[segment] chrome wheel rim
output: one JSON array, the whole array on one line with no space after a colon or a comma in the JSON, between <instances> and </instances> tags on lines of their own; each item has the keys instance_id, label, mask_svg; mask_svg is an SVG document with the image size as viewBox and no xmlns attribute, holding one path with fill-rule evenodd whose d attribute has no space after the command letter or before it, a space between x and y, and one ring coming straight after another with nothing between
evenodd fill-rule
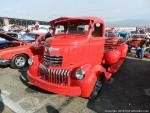
<instances>
[{"instance_id":1,"label":"chrome wheel rim","mask_svg":"<svg viewBox=\"0 0 150 113\"><path fill-rule=\"evenodd\" d=\"M24 57L17 57L15 60L15 65L18 67L23 67L25 65L26 61Z\"/></svg>"}]
</instances>

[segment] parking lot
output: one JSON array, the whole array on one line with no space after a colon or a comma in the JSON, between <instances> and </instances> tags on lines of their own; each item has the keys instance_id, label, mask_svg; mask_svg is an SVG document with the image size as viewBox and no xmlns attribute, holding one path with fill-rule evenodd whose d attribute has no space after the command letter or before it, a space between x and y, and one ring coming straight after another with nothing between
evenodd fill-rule
<instances>
[{"instance_id":1,"label":"parking lot","mask_svg":"<svg viewBox=\"0 0 150 113\"><path fill-rule=\"evenodd\" d=\"M0 104L0 112L7 113L15 113L13 112L20 113L59 113L57 112L64 113L93 113L97 112L99 113L110 112L114 112L111 110L141 110L141 112L150 112L150 61L146 60L142 60L127 58L126 62L123 65L120 71L116 74L114 76L109 82L105 83L105 84L102 91L98 97L95 101L90 101L87 99L82 98L78 97L70 97L51 93L47 92L36 87L25 85L20 79L20 74L21 74L18 70L14 70L9 68L0 69L0 88L1 92L0 99L1 103ZM129 111L124 111L127 112L131 112Z\"/></svg>"}]
</instances>

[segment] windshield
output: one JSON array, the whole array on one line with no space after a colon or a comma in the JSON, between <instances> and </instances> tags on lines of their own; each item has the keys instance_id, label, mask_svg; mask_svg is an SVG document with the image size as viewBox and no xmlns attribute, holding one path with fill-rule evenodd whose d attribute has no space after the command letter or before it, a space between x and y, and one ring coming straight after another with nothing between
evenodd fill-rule
<instances>
[{"instance_id":1,"label":"windshield","mask_svg":"<svg viewBox=\"0 0 150 113\"><path fill-rule=\"evenodd\" d=\"M35 42L39 35L37 34L25 34L20 38L19 39L19 40L27 42Z\"/></svg>"},{"instance_id":2,"label":"windshield","mask_svg":"<svg viewBox=\"0 0 150 113\"><path fill-rule=\"evenodd\" d=\"M0 44L1 44L9 42L10 41L0 36Z\"/></svg>"},{"instance_id":3,"label":"windshield","mask_svg":"<svg viewBox=\"0 0 150 113\"><path fill-rule=\"evenodd\" d=\"M82 35L87 33L89 30L89 19L88 21L86 20L69 20L71 21L67 21L59 22L54 25L55 29L54 35L61 34L82 34Z\"/></svg>"}]
</instances>

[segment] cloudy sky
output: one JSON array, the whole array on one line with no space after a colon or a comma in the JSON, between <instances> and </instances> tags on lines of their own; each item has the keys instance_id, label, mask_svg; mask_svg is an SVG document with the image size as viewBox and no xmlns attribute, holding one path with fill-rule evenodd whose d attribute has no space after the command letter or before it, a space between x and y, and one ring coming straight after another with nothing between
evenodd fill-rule
<instances>
[{"instance_id":1,"label":"cloudy sky","mask_svg":"<svg viewBox=\"0 0 150 113\"><path fill-rule=\"evenodd\" d=\"M47 20L45 21L52 19L62 16L96 16L101 17L107 21L114 21L132 19L141 19L150 20L150 0L1 0L0 5L0 17L10 17L21 18L30 19L43 20Z\"/></svg>"}]
</instances>

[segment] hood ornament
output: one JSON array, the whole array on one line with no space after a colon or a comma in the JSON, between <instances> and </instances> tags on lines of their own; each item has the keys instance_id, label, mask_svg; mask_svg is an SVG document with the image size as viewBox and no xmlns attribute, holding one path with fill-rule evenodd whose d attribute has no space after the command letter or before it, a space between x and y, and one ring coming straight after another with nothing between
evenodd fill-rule
<instances>
[{"instance_id":1,"label":"hood ornament","mask_svg":"<svg viewBox=\"0 0 150 113\"><path fill-rule=\"evenodd\" d=\"M46 48L46 52L52 53L50 52L54 51L59 51L61 49L59 48L47 47Z\"/></svg>"}]
</instances>

